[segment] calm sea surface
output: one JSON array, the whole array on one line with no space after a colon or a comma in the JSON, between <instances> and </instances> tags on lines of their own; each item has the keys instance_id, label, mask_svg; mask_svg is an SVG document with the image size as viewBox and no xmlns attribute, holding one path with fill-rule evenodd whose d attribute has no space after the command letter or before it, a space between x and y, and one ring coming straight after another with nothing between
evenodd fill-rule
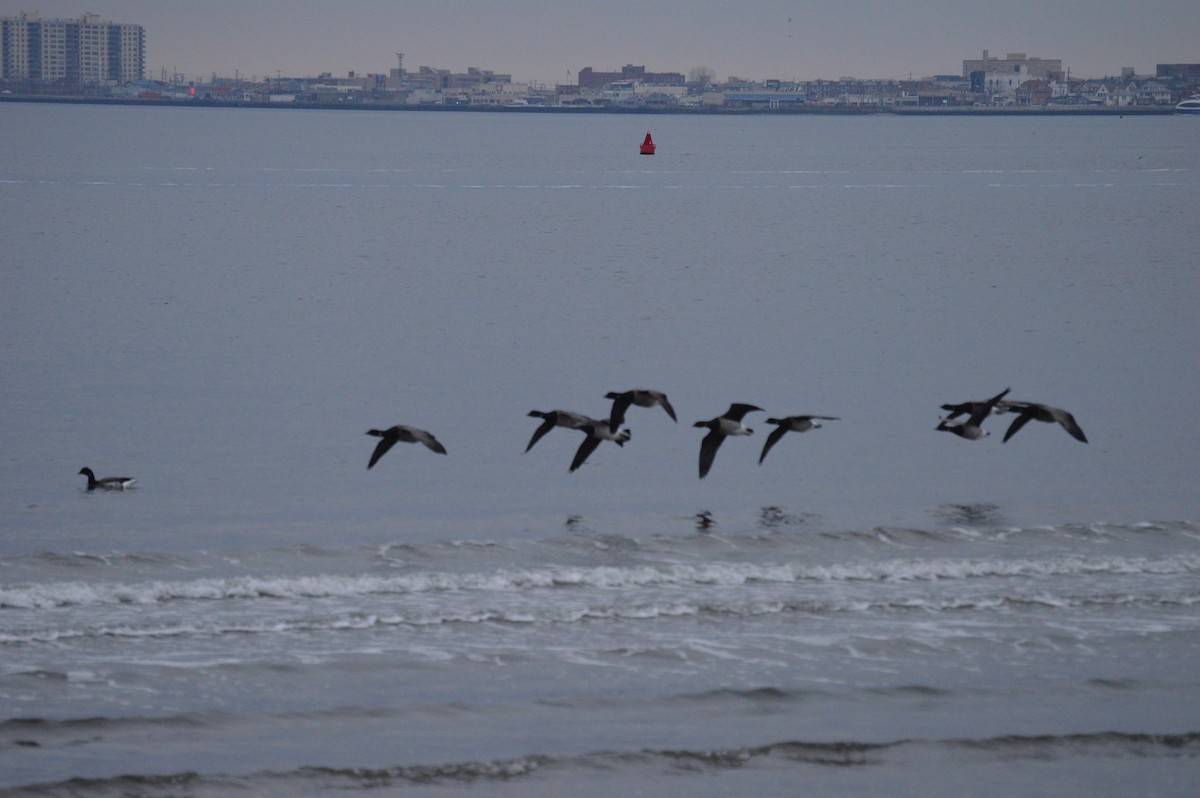
<instances>
[{"instance_id":1,"label":"calm sea surface","mask_svg":"<svg viewBox=\"0 0 1200 798\"><path fill-rule=\"evenodd\" d=\"M1200 120L1185 118L751 118L119 108L0 104L0 791L46 795L307 795L362 788L381 795L901 795L1194 796L1200 784L1200 260ZM527 453L536 408L608 415L606 392L637 387L665 390L679 416L633 406L624 447L604 442L575 474L567 470L582 433L555 429ZM1011 415L991 417L981 442L936 432L941 403L983 399L1002 391L1072 411L1090 442L1036 421L1002 444ZM701 421L736 402L754 403L753 437L728 439L705 480L696 478ZM399 423L433 431L449 455L401 443L368 472L372 429ZM839 417L808 433L788 433L759 465L770 418L804 413ZM138 480L130 491L88 493L79 467ZM647 129L659 146L653 158L636 154Z\"/></svg>"}]
</instances>

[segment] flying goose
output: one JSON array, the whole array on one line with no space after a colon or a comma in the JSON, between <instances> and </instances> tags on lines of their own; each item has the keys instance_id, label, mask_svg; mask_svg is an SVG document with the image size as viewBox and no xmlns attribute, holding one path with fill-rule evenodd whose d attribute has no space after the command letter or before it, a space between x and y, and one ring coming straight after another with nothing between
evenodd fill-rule
<instances>
[{"instance_id":1,"label":"flying goose","mask_svg":"<svg viewBox=\"0 0 1200 798\"><path fill-rule=\"evenodd\" d=\"M532 410L526 415L544 419L543 423L535 430L525 450L527 452L546 434L557 426L573 429L580 429L597 421L588 416L573 411L563 410L541 411Z\"/></svg>"},{"instance_id":2,"label":"flying goose","mask_svg":"<svg viewBox=\"0 0 1200 798\"><path fill-rule=\"evenodd\" d=\"M647 408L651 408L660 404L672 420L677 422L676 414L665 393L656 390L646 389L633 389L625 392L608 392L605 398L613 400L609 421L610 429L615 432L624 421L627 409L632 405Z\"/></svg>"},{"instance_id":3,"label":"flying goose","mask_svg":"<svg viewBox=\"0 0 1200 798\"><path fill-rule=\"evenodd\" d=\"M87 490L92 491L98 488L105 490L123 490L130 487L136 480L130 477L108 477L96 479L93 471L87 467L82 467L78 474L87 476Z\"/></svg>"},{"instance_id":4,"label":"flying goose","mask_svg":"<svg viewBox=\"0 0 1200 798\"><path fill-rule=\"evenodd\" d=\"M814 423L814 419L825 420L841 420L837 417L831 417L815 415L797 415L780 418L768 418L767 423L779 425L771 432L764 445L759 460L760 466L769 451L789 430L800 433L814 429L819 429L822 425Z\"/></svg>"},{"instance_id":5,"label":"flying goose","mask_svg":"<svg viewBox=\"0 0 1200 798\"><path fill-rule=\"evenodd\" d=\"M1084 443L1088 442L1082 430L1071 413L1059 408L1037 403L1015 401L1010 403L1009 412L1018 413L1017 418L1012 422L1005 435L1002 442L1006 442L1012 437L1031 419L1047 423L1057 422L1075 439Z\"/></svg>"},{"instance_id":6,"label":"flying goose","mask_svg":"<svg viewBox=\"0 0 1200 798\"><path fill-rule=\"evenodd\" d=\"M692 426L708 428L709 432L702 440L699 458L699 475L702 480L711 468L716 452L726 437L731 435L746 436L753 434L753 430L742 425L741 421L748 412L762 412L761 408L750 404L734 403L724 414L707 421L697 421Z\"/></svg>"},{"instance_id":7,"label":"flying goose","mask_svg":"<svg viewBox=\"0 0 1200 798\"><path fill-rule=\"evenodd\" d=\"M988 404L987 402L971 401L954 404L942 404L941 409L949 412L943 420L948 421L952 420L961 415L970 415L977 407ZM994 415L999 415L1009 412L1012 402L1003 400L996 403L989 412Z\"/></svg>"},{"instance_id":8,"label":"flying goose","mask_svg":"<svg viewBox=\"0 0 1200 798\"><path fill-rule=\"evenodd\" d=\"M986 437L991 433L981 428L982 421L988 417L1010 389L1006 388L1003 392L984 402L967 402L951 406L952 414L941 420L935 429L939 431L947 431L968 440L976 440ZM958 421L954 420L956 416L969 411L970 415L966 421Z\"/></svg>"},{"instance_id":9,"label":"flying goose","mask_svg":"<svg viewBox=\"0 0 1200 798\"><path fill-rule=\"evenodd\" d=\"M602 441L609 440L621 446L631 438L630 430L624 429L613 431L607 422L596 420L578 428L586 433L586 437L577 450L568 472L573 472L581 466Z\"/></svg>"},{"instance_id":10,"label":"flying goose","mask_svg":"<svg viewBox=\"0 0 1200 798\"><path fill-rule=\"evenodd\" d=\"M404 425L395 425L385 430L371 429L366 434L377 437L381 439L374 450L369 461L367 468L372 468L384 454L388 452L395 443L402 441L408 443L420 443L435 452L443 455L447 453L445 448L432 434L427 431Z\"/></svg>"}]
</instances>

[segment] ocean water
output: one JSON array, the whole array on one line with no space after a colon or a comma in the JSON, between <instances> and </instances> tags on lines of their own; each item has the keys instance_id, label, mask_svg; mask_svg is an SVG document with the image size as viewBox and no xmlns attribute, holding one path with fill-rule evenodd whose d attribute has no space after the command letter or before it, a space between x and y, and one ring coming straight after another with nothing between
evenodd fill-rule
<instances>
[{"instance_id":1,"label":"ocean water","mask_svg":"<svg viewBox=\"0 0 1200 798\"><path fill-rule=\"evenodd\" d=\"M1200 779L1200 428L1197 424L1200 126L1185 118L826 118L162 109L0 104L0 791L18 795L300 795L362 790L381 795L902 795L1195 796ZM679 415L631 407L626 445L602 444L576 473L567 472L581 433L555 429L527 453L536 408L608 414L608 390L663 389ZM935 431L942 403L982 399L1004 390L1072 411L1090 442L1037 422L1001 443L1012 415L987 420L992 436L973 442ZM696 477L701 421L736 402L754 403L753 436L726 441L706 479ZM399 443L369 472L370 429L398 423L431 430L449 454ZM839 417L806 434L788 433L759 465L767 418L802 413ZM87 492L79 467L138 479L132 490ZM659 146L653 158L636 154L647 129Z\"/></svg>"}]
</instances>

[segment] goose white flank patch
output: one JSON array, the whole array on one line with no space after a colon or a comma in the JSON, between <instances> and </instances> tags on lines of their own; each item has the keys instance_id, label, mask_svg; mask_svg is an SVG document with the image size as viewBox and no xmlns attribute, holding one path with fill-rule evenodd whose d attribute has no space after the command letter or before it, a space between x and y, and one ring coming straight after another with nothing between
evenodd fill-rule
<instances>
[{"instance_id":1,"label":"goose white flank patch","mask_svg":"<svg viewBox=\"0 0 1200 798\"><path fill-rule=\"evenodd\" d=\"M543 422L534 432L525 450L527 452L546 434L557 426L572 429L581 429L596 422L596 420L583 414L572 411L558 409L550 411L531 410L527 415L531 417L542 418Z\"/></svg>"},{"instance_id":2,"label":"goose white flank patch","mask_svg":"<svg viewBox=\"0 0 1200 798\"><path fill-rule=\"evenodd\" d=\"M772 447L789 431L800 433L815 429L819 429L822 425L813 422L816 420L841 420L837 417L833 417L814 415L795 415L782 418L768 418L767 423L778 425L769 435L763 447L759 460L760 465Z\"/></svg>"},{"instance_id":3,"label":"goose white flank patch","mask_svg":"<svg viewBox=\"0 0 1200 798\"><path fill-rule=\"evenodd\" d=\"M99 479L96 478L93 471L88 467L83 467L77 474L87 476L87 490L92 491L98 488L105 490L124 490L132 486L136 479L129 477L106 477Z\"/></svg>"},{"instance_id":4,"label":"goose white flank patch","mask_svg":"<svg viewBox=\"0 0 1200 798\"><path fill-rule=\"evenodd\" d=\"M634 389L624 392L610 392L606 394L606 398L613 400L609 421L610 429L616 431L624 422L626 412L631 405L646 408L651 408L657 405L662 407L673 421L677 421L677 416L665 393L650 389Z\"/></svg>"},{"instance_id":5,"label":"goose white flank patch","mask_svg":"<svg viewBox=\"0 0 1200 798\"><path fill-rule=\"evenodd\" d=\"M985 402L968 402L951 406L952 415L942 419L935 429L939 431L946 431L968 440L978 440L991 434L982 428L982 423L994 410L1010 389L1005 390ZM960 415L969 409L970 417L965 421L954 420L956 415Z\"/></svg>"},{"instance_id":6,"label":"goose white flank patch","mask_svg":"<svg viewBox=\"0 0 1200 798\"><path fill-rule=\"evenodd\" d=\"M597 420L579 428L586 433L586 437L577 450L569 470L573 472L581 466L602 441L611 441L621 446L631 438L630 430L624 429L613 431L607 422Z\"/></svg>"},{"instance_id":7,"label":"goose white flank patch","mask_svg":"<svg viewBox=\"0 0 1200 798\"><path fill-rule=\"evenodd\" d=\"M1002 442L1006 442L1012 437L1031 419L1047 423L1059 423L1074 439L1087 444L1087 438L1072 414L1063 409L1037 403L1015 401L1010 403L1009 412L1019 414L1007 430Z\"/></svg>"},{"instance_id":8,"label":"goose white flank patch","mask_svg":"<svg viewBox=\"0 0 1200 798\"><path fill-rule=\"evenodd\" d=\"M446 455L446 449L432 434L427 431L404 425L396 425L385 430L371 429L366 434L381 438L372 454L367 467L369 469L373 467L383 455L387 453L397 442L420 443L436 453Z\"/></svg>"},{"instance_id":9,"label":"goose white flank patch","mask_svg":"<svg viewBox=\"0 0 1200 798\"><path fill-rule=\"evenodd\" d=\"M724 414L707 421L696 421L693 426L706 428L711 431L702 439L699 460L699 476L702 480L711 468L716 452L727 436L750 436L754 431L741 423L745 415L750 412L762 412L761 408L750 404L734 403Z\"/></svg>"}]
</instances>

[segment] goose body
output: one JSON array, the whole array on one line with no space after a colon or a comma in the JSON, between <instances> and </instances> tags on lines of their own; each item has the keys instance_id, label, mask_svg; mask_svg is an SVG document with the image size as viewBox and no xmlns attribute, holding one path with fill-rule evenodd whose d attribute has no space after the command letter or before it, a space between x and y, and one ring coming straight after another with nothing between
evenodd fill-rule
<instances>
[{"instance_id":1,"label":"goose body","mask_svg":"<svg viewBox=\"0 0 1200 798\"><path fill-rule=\"evenodd\" d=\"M815 415L796 415L782 418L768 418L767 423L774 424L778 427L770 433L761 452L759 460L760 465L771 448L789 431L800 433L815 429L819 429L822 425L815 423L814 420L841 420L837 417L831 417Z\"/></svg>"},{"instance_id":2,"label":"goose body","mask_svg":"<svg viewBox=\"0 0 1200 798\"><path fill-rule=\"evenodd\" d=\"M982 405L986 405L988 402L971 401L955 404L942 404L941 409L948 411L948 415L944 417L944 421L951 421L962 415L971 415L975 409ZM993 405L990 414L993 415L1000 415L1010 411L1011 406L1015 403L1002 400Z\"/></svg>"},{"instance_id":3,"label":"goose body","mask_svg":"<svg viewBox=\"0 0 1200 798\"><path fill-rule=\"evenodd\" d=\"M525 450L527 452L546 434L557 426L572 429L581 429L585 426L595 423L596 420L583 414L572 411L558 409L550 411L531 410L527 415L531 417L542 418L543 422L534 432Z\"/></svg>"},{"instance_id":4,"label":"goose body","mask_svg":"<svg viewBox=\"0 0 1200 798\"><path fill-rule=\"evenodd\" d=\"M1037 403L1021 402L1011 402L1009 412L1019 414L1007 430L1002 442L1006 442L1013 436L1030 420L1035 420L1047 423L1058 423L1075 439L1084 443L1088 442L1081 428L1071 413L1063 409Z\"/></svg>"},{"instance_id":5,"label":"goose body","mask_svg":"<svg viewBox=\"0 0 1200 798\"><path fill-rule=\"evenodd\" d=\"M96 478L93 471L88 467L82 467L78 474L87 476L87 490L92 491L98 488L105 490L124 490L130 487L136 480L130 477L106 477L99 479Z\"/></svg>"},{"instance_id":6,"label":"goose body","mask_svg":"<svg viewBox=\"0 0 1200 798\"><path fill-rule=\"evenodd\" d=\"M699 460L699 476L702 480L710 470L718 449L727 436L750 436L754 431L741 423L745 415L750 412L762 412L762 409L756 406L742 403L735 403L723 414L707 421L697 421L692 426L707 428L710 432L702 439Z\"/></svg>"},{"instance_id":7,"label":"goose body","mask_svg":"<svg viewBox=\"0 0 1200 798\"><path fill-rule=\"evenodd\" d=\"M661 406L673 421L677 421L677 416L665 393L650 389L633 389L625 392L610 392L606 394L606 398L613 400L609 421L610 428L614 431L618 430L624 421L626 412L631 405L646 408L651 408L657 405Z\"/></svg>"},{"instance_id":8,"label":"goose body","mask_svg":"<svg viewBox=\"0 0 1200 798\"><path fill-rule=\"evenodd\" d=\"M385 430L371 429L366 434L381 438L371 456L367 468L372 468L384 454L388 452L397 442L420 443L432 451L443 455L447 453L444 447L432 434L427 431L404 425L396 425Z\"/></svg>"},{"instance_id":9,"label":"goose body","mask_svg":"<svg viewBox=\"0 0 1200 798\"><path fill-rule=\"evenodd\" d=\"M951 410L951 414L941 420L935 429L939 431L946 431L968 440L976 440L987 437L990 433L982 428L982 423L994 410L1010 389L1006 389L990 399L983 402L966 402L958 405L942 406ZM957 416L967 412L971 415L964 421L955 420Z\"/></svg>"},{"instance_id":10,"label":"goose body","mask_svg":"<svg viewBox=\"0 0 1200 798\"><path fill-rule=\"evenodd\" d=\"M608 422L593 420L594 422L578 427L587 434L577 450L569 470L573 472L581 466L602 441L611 441L621 446L631 438L630 430L624 429L613 431Z\"/></svg>"}]
</instances>

